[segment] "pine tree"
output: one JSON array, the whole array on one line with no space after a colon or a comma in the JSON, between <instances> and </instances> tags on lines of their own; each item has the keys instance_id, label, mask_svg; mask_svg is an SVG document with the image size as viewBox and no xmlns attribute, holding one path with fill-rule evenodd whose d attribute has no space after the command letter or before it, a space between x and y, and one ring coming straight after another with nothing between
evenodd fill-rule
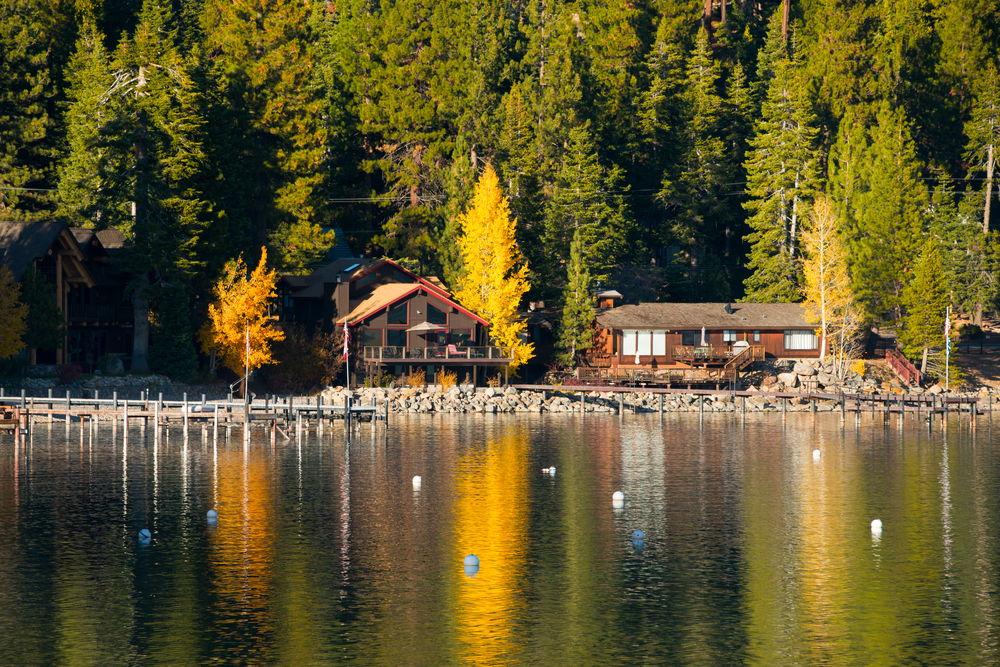
<instances>
[{"instance_id":1,"label":"pine tree","mask_svg":"<svg viewBox=\"0 0 1000 667\"><path fill-rule=\"evenodd\" d=\"M949 300L937 241L931 238L924 245L919 257L914 266L912 279L903 292L902 301L906 308L905 325L899 337L906 354L911 355L922 354L921 373L926 372L928 348L944 345L944 324Z\"/></svg>"},{"instance_id":2,"label":"pine tree","mask_svg":"<svg viewBox=\"0 0 1000 667\"><path fill-rule=\"evenodd\" d=\"M100 129L117 110L117 105L106 100L105 96L112 88L114 81L108 56L104 46L104 37L91 21L83 26L74 54L69 63L67 79L69 85L68 96L70 101L65 116L68 149L58 167L59 213L75 223L84 226L101 225L103 207L107 202L102 194L101 171L102 151Z\"/></svg>"},{"instance_id":3,"label":"pine tree","mask_svg":"<svg viewBox=\"0 0 1000 667\"><path fill-rule=\"evenodd\" d=\"M752 231L746 238L752 245L748 267L753 273L745 282L747 301L788 302L797 300L800 296L799 235L800 222L817 185L815 152L813 146L816 133L804 85L800 77L796 59L783 58L775 64L774 74L745 166L748 181L747 192L751 199L743 206L753 214L747 221Z\"/></svg>"},{"instance_id":4,"label":"pine tree","mask_svg":"<svg viewBox=\"0 0 1000 667\"><path fill-rule=\"evenodd\" d=\"M49 350L61 348L66 331L62 314L55 301L55 288L32 263L25 271L22 277L20 300L27 308L23 341L29 348Z\"/></svg>"},{"instance_id":5,"label":"pine tree","mask_svg":"<svg viewBox=\"0 0 1000 667\"><path fill-rule=\"evenodd\" d=\"M333 241L332 237L315 228L323 216L323 204L318 195L325 175L319 169L327 142L327 128L323 121L324 97L317 83L315 46L309 3L293 0L248 0L236 3L225 0L205 0L203 27L212 65L210 76L217 89L216 100L223 104L217 124L219 145L213 149L225 161L219 166L233 193L225 200L224 208L246 232L241 240L249 251L271 243L273 257L292 268L301 268L323 253L310 246ZM299 239L298 245L307 252L303 258L281 246L291 239ZM255 238L255 244L247 243L248 237Z\"/></svg>"},{"instance_id":6,"label":"pine tree","mask_svg":"<svg viewBox=\"0 0 1000 667\"><path fill-rule=\"evenodd\" d=\"M902 110L892 110L886 104L878 115L877 124L870 129L869 144L860 170L861 191L856 198L848 223L847 235L854 292L866 316L872 320L887 316L892 321L899 321L902 315L902 294L920 245L924 229L924 218L928 201L908 123Z\"/></svg>"},{"instance_id":7,"label":"pine tree","mask_svg":"<svg viewBox=\"0 0 1000 667\"><path fill-rule=\"evenodd\" d=\"M54 93L49 60L49 37L51 14L45 3L34 0L19 0L0 3L0 218L5 220L32 217L48 207L47 196L38 190L47 187L47 176L52 164L53 153L48 141L53 126L47 102Z\"/></svg>"},{"instance_id":8,"label":"pine tree","mask_svg":"<svg viewBox=\"0 0 1000 667\"><path fill-rule=\"evenodd\" d=\"M487 165L476 184L473 201L461 219L463 232L459 242L466 271L454 294L460 304L488 321L491 339L506 350L512 360L510 366L512 371L529 360L533 353L533 345L520 340L526 324L517 317L517 310L524 295L529 287L527 281L528 269L517 246L515 235L516 221L510 217L508 203L502 195L498 178L492 166Z\"/></svg>"},{"instance_id":9,"label":"pine tree","mask_svg":"<svg viewBox=\"0 0 1000 667\"><path fill-rule=\"evenodd\" d=\"M150 368L155 371L183 381L190 381L198 372L198 361L194 343L190 303L186 287L179 284L162 290L157 301L156 310L156 327L153 333L150 355Z\"/></svg>"},{"instance_id":10,"label":"pine tree","mask_svg":"<svg viewBox=\"0 0 1000 667\"><path fill-rule=\"evenodd\" d=\"M982 208L982 229L984 234L989 233L995 171L1000 162L1000 74L996 65L991 63L981 74L970 120L966 123L966 133L969 139L966 149L966 159L971 166L967 176L971 178L981 174L985 177L981 194Z\"/></svg>"},{"instance_id":11,"label":"pine tree","mask_svg":"<svg viewBox=\"0 0 1000 667\"><path fill-rule=\"evenodd\" d=\"M189 278L203 266L198 253L208 205L199 187L206 160L202 148L202 124L199 99L185 61L178 48L170 8L161 0L145 0L133 37L120 42L111 62L112 86L101 95L107 112L99 128L100 172L100 195L94 206L99 209L100 225L118 227L130 242L124 254L124 267L133 277L133 300L135 315L132 361L132 370L147 370L150 288ZM85 105L86 97L74 102Z\"/></svg>"},{"instance_id":12,"label":"pine tree","mask_svg":"<svg viewBox=\"0 0 1000 667\"><path fill-rule=\"evenodd\" d=\"M635 238L635 224L628 212L623 195L629 188L623 184L623 171L616 167L606 168L601 165L588 132L584 127L570 130L569 146L547 205L544 243L550 257L545 273L548 289L560 290L562 282L562 267L569 259L569 246L576 230L580 229L585 249L585 262L594 272L594 280L605 280L611 268L627 259L634 259L644 251Z\"/></svg>"},{"instance_id":13,"label":"pine tree","mask_svg":"<svg viewBox=\"0 0 1000 667\"><path fill-rule=\"evenodd\" d=\"M563 309L559 332L559 347L562 351L558 358L563 366L576 366L577 355L590 348L593 336L593 325L595 317L590 275L584 257L584 245L580 229L576 229L570 247L570 260L567 266L567 282L563 294Z\"/></svg>"},{"instance_id":14,"label":"pine tree","mask_svg":"<svg viewBox=\"0 0 1000 667\"><path fill-rule=\"evenodd\" d=\"M28 308L20 300L20 285L15 281L12 273L6 264L0 264L0 360L16 355L25 347L22 340L26 327L26 319L28 315Z\"/></svg>"}]
</instances>

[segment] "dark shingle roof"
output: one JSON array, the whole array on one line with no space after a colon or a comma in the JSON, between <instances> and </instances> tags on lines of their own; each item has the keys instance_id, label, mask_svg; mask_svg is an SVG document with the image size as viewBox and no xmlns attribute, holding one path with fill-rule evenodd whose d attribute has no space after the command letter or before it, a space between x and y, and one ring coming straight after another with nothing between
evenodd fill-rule
<instances>
[{"instance_id":1,"label":"dark shingle roof","mask_svg":"<svg viewBox=\"0 0 1000 667\"><path fill-rule=\"evenodd\" d=\"M7 264L15 279L19 281L30 262L45 255L65 226L63 222L0 222L0 265Z\"/></svg>"},{"instance_id":2,"label":"dark shingle roof","mask_svg":"<svg viewBox=\"0 0 1000 667\"><path fill-rule=\"evenodd\" d=\"M291 294L295 298L303 298L318 299L323 297L323 284L336 282L336 276L340 272L342 282L348 282L353 275L380 261L368 258L347 258L333 261L319 268L310 274L305 276L286 275L281 278L290 288L300 290ZM345 270L351 268L350 272Z\"/></svg>"},{"instance_id":3,"label":"dark shingle roof","mask_svg":"<svg viewBox=\"0 0 1000 667\"><path fill-rule=\"evenodd\" d=\"M711 330L780 329L792 328L805 329L814 327L807 320L803 304L767 303L647 303L638 305L626 305L600 312L597 316L598 325L604 329L673 330L706 328ZM732 315L726 311L727 304L732 308Z\"/></svg>"}]
</instances>

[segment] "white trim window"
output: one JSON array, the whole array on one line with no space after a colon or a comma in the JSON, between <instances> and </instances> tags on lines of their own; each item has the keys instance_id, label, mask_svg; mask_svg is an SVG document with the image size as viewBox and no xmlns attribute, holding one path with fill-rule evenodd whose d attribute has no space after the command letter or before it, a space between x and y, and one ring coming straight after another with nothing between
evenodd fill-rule
<instances>
[{"instance_id":1,"label":"white trim window","mask_svg":"<svg viewBox=\"0 0 1000 667\"><path fill-rule=\"evenodd\" d=\"M655 356L666 356L666 332L662 331L656 331L652 333L652 354Z\"/></svg>"},{"instance_id":2,"label":"white trim window","mask_svg":"<svg viewBox=\"0 0 1000 667\"><path fill-rule=\"evenodd\" d=\"M633 330L622 330L622 354L625 356L634 356L636 352L637 331Z\"/></svg>"},{"instance_id":3,"label":"white trim window","mask_svg":"<svg viewBox=\"0 0 1000 667\"><path fill-rule=\"evenodd\" d=\"M647 330L648 331L637 331L637 342L636 346L638 355L647 356L651 355L652 332Z\"/></svg>"},{"instance_id":4,"label":"white trim window","mask_svg":"<svg viewBox=\"0 0 1000 667\"><path fill-rule=\"evenodd\" d=\"M814 330L784 330L784 350L814 350L818 349L818 340Z\"/></svg>"},{"instance_id":5,"label":"white trim window","mask_svg":"<svg viewBox=\"0 0 1000 667\"><path fill-rule=\"evenodd\" d=\"M732 343L737 341L737 330L723 330L723 342Z\"/></svg>"}]
</instances>

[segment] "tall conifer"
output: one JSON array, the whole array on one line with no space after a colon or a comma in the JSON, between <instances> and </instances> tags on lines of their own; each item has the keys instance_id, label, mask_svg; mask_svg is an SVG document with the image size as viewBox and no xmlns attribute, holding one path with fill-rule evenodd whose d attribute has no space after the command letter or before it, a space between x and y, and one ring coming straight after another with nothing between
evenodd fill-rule
<instances>
[{"instance_id":1,"label":"tall conifer","mask_svg":"<svg viewBox=\"0 0 1000 667\"><path fill-rule=\"evenodd\" d=\"M591 293L591 278L584 255L584 244L580 229L575 229L570 248L570 260L567 265L567 282L562 294L563 308L559 331L560 360L564 366L572 366L576 364L577 355L590 347L593 335L594 310L593 297Z\"/></svg>"}]
</instances>

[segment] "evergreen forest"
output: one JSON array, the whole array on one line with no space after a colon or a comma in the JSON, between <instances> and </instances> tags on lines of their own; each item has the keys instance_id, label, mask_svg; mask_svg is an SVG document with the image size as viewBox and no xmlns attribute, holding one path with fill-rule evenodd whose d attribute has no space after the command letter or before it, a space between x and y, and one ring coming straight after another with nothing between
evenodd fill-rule
<instances>
[{"instance_id":1,"label":"evergreen forest","mask_svg":"<svg viewBox=\"0 0 1000 667\"><path fill-rule=\"evenodd\" d=\"M936 266L949 304L977 321L997 307L1000 254L995 170L1000 154L1000 17L994 0L637 0L630 2L574 0L0 0L0 219L63 219L73 225L120 228L132 244L125 261L153 303L182 303L193 311L232 259L242 254L253 267L263 247L278 270L303 273L320 262L340 228L356 252L389 257L455 286L464 272L457 236L478 176L488 163L496 169L529 271L527 298L561 306L576 271L637 301L802 301L806 295L804 240L818 197L828 199L855 300L865 322L901 323L920 307L913 277Z\"/></svg>"}]
</instances>

